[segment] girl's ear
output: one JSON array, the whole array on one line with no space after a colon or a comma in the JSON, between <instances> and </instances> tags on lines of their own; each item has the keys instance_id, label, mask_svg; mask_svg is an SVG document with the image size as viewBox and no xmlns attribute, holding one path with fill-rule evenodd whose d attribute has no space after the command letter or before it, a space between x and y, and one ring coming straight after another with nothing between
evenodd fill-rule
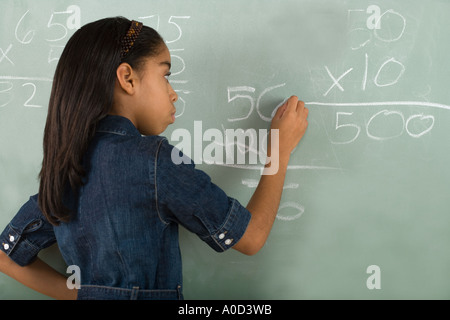
<instances>
[{"instance_id":1,"label":"girl's ear","mask_svg":"<svg viewBox=\"0 0 450 320\"><path fill-rule=\"evenodd\" d=\"M133 95L135 91L135 84L136 86L135 77L135 73L131 66L127 63L124 63L120 64L116 71L117 79L118 82L121 88L127 93L131 95Z\"/></svg>"}]
</instances>

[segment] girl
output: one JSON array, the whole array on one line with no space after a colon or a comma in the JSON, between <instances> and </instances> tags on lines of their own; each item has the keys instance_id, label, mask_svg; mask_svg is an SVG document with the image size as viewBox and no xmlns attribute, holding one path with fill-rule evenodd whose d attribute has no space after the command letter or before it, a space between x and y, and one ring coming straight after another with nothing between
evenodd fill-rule
<instances>
[{"instance_id":1,"label":"girl","mask_svg":"<svg viewBox=\"0 0 450 320\"><path fill-rule=\"evenodd\" d=\"M170 74L171 56L163 40L155 30L124 18L107 18L83 26L68 41L55 72L44 136L44 154L38 195L33 196L26 202L0 236L0 270L35 290L58 299L182 299L182 274L178 235L179 224L194 232L213 249L220 252L232 248L248 255L256 254L266 241L278 209L290 154L302 137L307 127L307 107L293 95L280 107L272 120L271 129L278 129L279 146L268 145L268 156L278 151L279 165L276 174L262 176L258 186L246 207L227 195L211 181L207 175L190 164L175 165L171 159L172 147L160 134L174 121L176 94L167 79ZM66 264L80 267L81 289L68 290L65 278L37 257L38 252L57 241Z\"/></svg>"}]
</instances>

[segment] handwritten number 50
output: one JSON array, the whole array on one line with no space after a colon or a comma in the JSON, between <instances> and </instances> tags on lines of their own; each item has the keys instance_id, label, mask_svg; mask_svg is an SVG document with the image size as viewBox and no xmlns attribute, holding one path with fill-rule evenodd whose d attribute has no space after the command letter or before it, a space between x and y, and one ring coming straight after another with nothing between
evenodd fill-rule
<instances>
[{"instance_id":1,"label":"handwritten number 50","mask_svg":"<svg viewBox=\"0 0 450 320\"><path fill-rule=\"evenodd\" d=\"M248 114L244 116L239 118L228 118L228 122L233 122L247 119L252 113L256 105L256 110L261 119L265 121L270 122L275 113L276 109L272 112L271 117L268 117L262 114L260 107L261 101L264 96L268 93L275 89L285 86L285 83L277 85L265 89L256 99L252 95L257 90L252 87L245 86L227 87L228 97L228 103L238 99L243 99L248 100L249 104L249 109Z\"/></svg>"}]
</instances>

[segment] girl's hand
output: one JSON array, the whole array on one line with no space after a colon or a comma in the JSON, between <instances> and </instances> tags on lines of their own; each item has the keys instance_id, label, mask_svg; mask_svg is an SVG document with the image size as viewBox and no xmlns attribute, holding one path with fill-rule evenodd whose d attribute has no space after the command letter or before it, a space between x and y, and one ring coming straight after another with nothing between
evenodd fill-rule
<instances>
[{"instance_id":1,"label":"girl's hand","mask_svg":"<svg viewBox=\"0 0 450 320\"><path fill-rule=\"evenodd\" d=\"M307 118L309 110L305 106L304 102L299 100L297 96L291 96L283 105L279 107L275 115L272 120L271 129L279 129L279 153L280 159L289 159L291 153L300 141L306 130L308 125ZM267 148L272 152L277 151Z\"/></svg>"}]
</instances>

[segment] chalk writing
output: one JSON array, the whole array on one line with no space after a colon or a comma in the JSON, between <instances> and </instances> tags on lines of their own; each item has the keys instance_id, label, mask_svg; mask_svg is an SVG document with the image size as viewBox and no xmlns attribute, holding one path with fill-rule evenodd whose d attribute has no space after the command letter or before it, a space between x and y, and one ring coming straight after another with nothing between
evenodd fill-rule
<instances>
[{"instance_id":1,"label":"chalk writing","mask_svg":"<svg viewBox=\"0 0 450 320\"><path fill-rule=\"evenodd\" d=\"M404 115L401 111L391 111L386 109L376 113L370 117L369 121L365 125L365 130L369 138L380 141L389 139L401 136L406 129L407 134L414 138L418 138L429 132L434 126L434 115L414 114L407 118L406 123ZM398 116L401 120L401 125L398 126L398 134L385 137L375 135L371 133L372 122L378 120L376 119L382 116L386 117L393 116ZM340 132L342 128L351 128L354 133L353 137L346 141L337 142L335 141L330 141L334 144L348 144L354 142L358 137L361 132L361 125L353 123L348 120L342 120L342 118L347 118L353 116L354 112L336 112L335 130ZM411 120L418 120L427 122L422 126L423 130L415 133L411 132L409 127ZM315 103L310 103L311 105Z\"/></svg>"},{"instance_id":2,"label":"chalk writing","mask_svg":"<svg viewBox=\"0 0 450 320\"><path fill-rule=\"evenodd\" d=\"M0 48L0 67L5 61L16 68L16 63L8 54L18 46L27 46L37 39L37 35L41 33L45 34L47 43L49 47L47 58L47 63L50 64L58 61L65 44L69 37L69 33L81 27L81 10L79 6L75 5L69 5L65 11L53 11L49 14L49 18L46 25L39 25L28 27L29 21L33 21L33 13L28 10L21 15L16 24L14 30L14 38L18 43L11 43L4 49ZM0 75L0 108L6 107L12 103L14 97L19 89L23 88L18 95L22 100L21 104L25 107L32 108L40 108L43 106L35 102L40 89L40 82L52 82L52 78L23 75L25 76L11 75ZM21 85L14 84L21 81Z\"/></svg>"},{"instance_id":3,"label":"chalk writing","mask_svg":"<svg viewBox=\"0 0 450 320\"><path fill-rule=\"evenodd\" d=\"M261 94L255 99L251 94L255 93L256 89L254 87L246 86L227 87L228 99L228 104L238 99L245 99L249 101L249 106L247 114L245 116L237 118L228 118L228 122L233 122L237 121L246 120L252 113L256 107L257 112L260 118L265 121L270 122L273 117L276 107L270 117L263 115L260 109L262 99L264 95L275 89L282 87L286 85L286 83L275 85L267 88L263 90ZM240 94L236 92L245 92L248 94Z\"/></svg>"},{"instance_id":4,"label":"chalk writing","mask_svg":"<svg viewBox=\"0 0 450 320\"><path fill-rule=\"evenodd\" d=\"M140 16L137 18L141 20L146 24L160 32L160 29L166 27L164 35L168 34L168 38L164 41L168 46L171 53L172 64L171 77L169 80L178 96L178 100L176 106L177 111L174 117L179 118L184 114L186 107L186 95L192 94L192 91L182 86L187 85L189 81L182 77L186 69L186 64L183 55L185 48L183 47L177 47L181 39L182 41L183 31L182 24L187 23L192 16L171 16L166 20L161 18L161 14L150 14L152 15ZM160 21L162 20L167 21L166 25Z\"/></svg>"},{"instance_id":5,"label":"chalk writing","mask_svg":"<svg viewBox=\"0 0 450 320\"><path fill-rule=\"evenodd\" d=\"M377 87L385 87L395 85L399 80L402 76L406 69L404 65L399 61L392 57L382 63L374 77L373 82ZM325 70L326 70L333 83L329 88L322 96L327 96L334 87L337 87L341 92L345 91L342 84L339 82L348 74L355 69L353 67L348 69L337 78L333 75L327 66L325 66ZM389 68L393 69L396 65L398 68L397 74L391 79L380 80L380 75L382 75L384 70ZM369 58L368 54L365 54L365 67L362 80L362 84L361 88L364 92L367 86L368 68Z\"/></svg>"},{"instance_id":6,"label":"chalk writing","mask_svg":"<svg viewBox=\"0 0 450 320\"><path fill-rule=\"evenodd\" d=\"M13 65L14 65L14 63L7 55L10 50L11 50L12 46L12 44L11 44L5 49L7 50L4 50L0 48L0 52L1 56L0 59L0 63L4 60L8 61L9 62Z\"/></svg>"},{"instance_id":7,"label":"chalk writing","mask_svg":"<svg viewBox=\"0 0 450 320\"><path fill-rule=\"evenodd\" d=\"M16 25L15 30L15 37L18 42L22 44L30 44L33 39L35 34L35 30L30 30L27 32L21 37L19 37L19 29L24 18L28 15L29 11L28 9L21 17Z\"/></svg>"},{"instance_id":8,"label":"chalk writing","mask_svg":"<svg viewBox=\"0 0 450 320\"><path fill-rule=\"evenodd\" d=\"M39 108L43 106L38 105L30 104L31 101L34 97L36 93L36 85L33 83L26 83L22 85L22 87L29 86L33 87L32 88L32 93L30 97L28 99L24 104L25 107L37 107Z\"/></svg>"}]
</instances>

